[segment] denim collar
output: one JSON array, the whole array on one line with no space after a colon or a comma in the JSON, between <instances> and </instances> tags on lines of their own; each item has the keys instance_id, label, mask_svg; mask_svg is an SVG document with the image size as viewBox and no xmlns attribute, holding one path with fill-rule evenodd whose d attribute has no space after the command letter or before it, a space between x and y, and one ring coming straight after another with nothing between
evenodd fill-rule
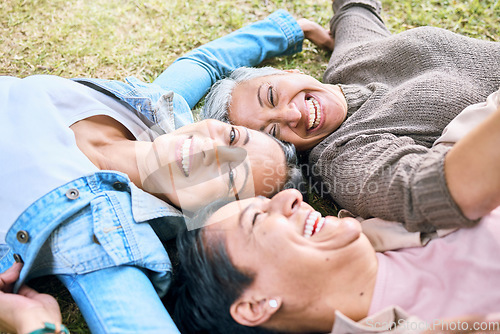
<instances>
[{"instance_id":1,"label":"denim collar","mask_svg":"<svg viewBox=\"0 0 500 334\"><path fill-rule=\"evenodd\" d=\"M171 217L182 217L183 215L178 209L162 200L148 193L147 193L130 182L129 185L131 189L132 207L133 216L136 222L144 222L149 220L168 216Z\"/></svg>"}]
</instances>

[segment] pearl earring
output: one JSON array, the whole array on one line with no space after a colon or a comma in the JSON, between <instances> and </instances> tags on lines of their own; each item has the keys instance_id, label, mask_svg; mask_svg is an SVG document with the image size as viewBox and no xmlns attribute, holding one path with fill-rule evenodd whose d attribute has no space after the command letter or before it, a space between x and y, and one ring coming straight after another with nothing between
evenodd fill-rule
<instances>
[{"instance_id":1,"label":"pearl earring","mask_svg":"<svg viewBox=\"0 0 500 334\"><path fill-rule=\"evenodd\" d=\"M273 299L272 299L270 300L269 301L269 306L272 308L276 308L278 307L278 303L277 300Z\"/></svg>"}]
</instances>

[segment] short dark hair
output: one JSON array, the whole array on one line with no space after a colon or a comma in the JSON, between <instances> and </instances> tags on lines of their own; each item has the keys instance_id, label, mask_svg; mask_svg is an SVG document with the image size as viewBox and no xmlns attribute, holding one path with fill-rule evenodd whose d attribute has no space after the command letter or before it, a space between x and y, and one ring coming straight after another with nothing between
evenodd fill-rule
<instances>
[{"instance_id":1,"label":"short dark hair","mask_svg":"<svg viewBox=\"0 0 500 334\"><path fill-rule=\"evenodd\" d=\"M230 307L241 295L246 288L251 285L254 279L254 273L244 272L236 268L232 263L227 252L224 241L217 237L208 239L204 234L204 228L200 228L189 231L185 230L177 237L177 246L179 257L179 270L175 276L174 293L176 300L174 318L181 333L218 333L222 334L245 333L275 333L259 327L248 327L238 324L232 317L230 313ZM213 213L229 202L225 200L219 200L197 212L193 219L194 226L202 226Z\"/></svg>"}]
</instances>

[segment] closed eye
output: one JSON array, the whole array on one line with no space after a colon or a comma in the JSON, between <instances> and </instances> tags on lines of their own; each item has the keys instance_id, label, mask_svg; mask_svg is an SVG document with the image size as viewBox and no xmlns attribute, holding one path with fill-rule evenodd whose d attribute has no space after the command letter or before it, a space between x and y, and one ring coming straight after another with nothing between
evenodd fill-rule
<instances>
[{"instance_id":1,"label":"closed eye","mask_svg":"<svg viewBox=\"0 0 500 334\"><path fill-rule=\"evenodd\" d=\"M270 104L274 107L275 107L274 95L273 91L273 87L271 86L269 86L267 94L267 97Z\"/></svg>"},{"instance_id":2,"label":"closed eye","mask_svg":"<svg viewBox=\"0 0 500 334\"><path fill-rule=\"evenodd\" d=\"M277 126L277 124L273 124L273 125L269 131L269 134L274 137L276 137L277 131L278 124Z\"/></svg>"},{"instance_id":3,"label":"closed eye","mask_svg":"<svg viewBox=\"0 0 500 334\"><path fill-rule=\"evenodd\" d=\"M256 221L258 217L262 212L258 212L260 211L256 212L255 213L252 220L252 227L254 226Z\"/></svg>"},{"instance_id":4,"label":"closed eye","mask_svg":"<svg viewBox=\"0 0 500 334\"><path fill-rule=\"evenodd\" d=\"M269 130L268 134L278 139L280 139L280 128L279 124L275 123L276 124L273 124Z\"/></svg>"}]
</instances>

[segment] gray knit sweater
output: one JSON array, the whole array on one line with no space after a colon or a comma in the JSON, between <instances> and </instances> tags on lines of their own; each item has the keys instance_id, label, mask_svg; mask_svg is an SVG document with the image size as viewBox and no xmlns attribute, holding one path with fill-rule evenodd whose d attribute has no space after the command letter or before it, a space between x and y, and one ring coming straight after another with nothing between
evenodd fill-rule
<instances>
[{"instance_id":1,"label":"gray knit sweater","mask_svg":"<svg viewBox=\"0 0 500 334\"><path fill-rule=\"evenodd\" d=\"M312 170L323 181L323 187L340 206L366 218L373 216L405 223L406 229L427 231L455 226L469 226L475 223L464 216L449 194L444 175L443 162L449 148L443 146L431 147L446 125L468 105L483 101L500 86L500 43L482 41L461 36L439 28L423 27L392 35L387 30L380 17L380 2L373 0L336 0L333 5L335 14L330 24L335 38L335 48L324 76L324 82L340 85L346 97L348 105L348 118L340 127L310 152L309 160L316 168Z\"/></svg>"}]
</instances>

